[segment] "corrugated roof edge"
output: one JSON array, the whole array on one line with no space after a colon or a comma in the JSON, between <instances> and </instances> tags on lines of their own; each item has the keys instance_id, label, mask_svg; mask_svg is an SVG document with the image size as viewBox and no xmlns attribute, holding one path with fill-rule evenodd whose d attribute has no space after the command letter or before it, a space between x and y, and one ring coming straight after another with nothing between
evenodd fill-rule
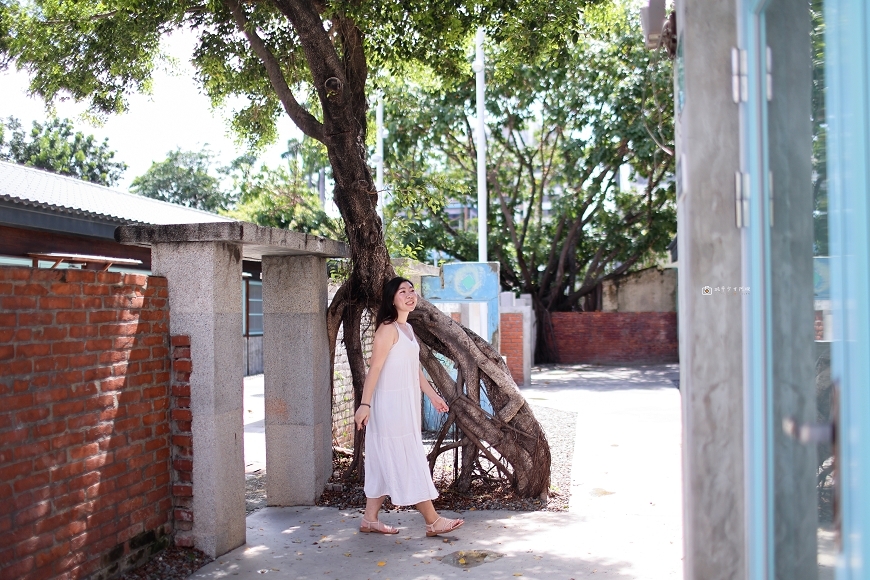
<instances>
[{"instance_id":1,"label":"corrugated roof edge","mask_svg":"<svg viewBox=\"0 0 870 580\"><path fill-rule=\"evenodd\" d=\"M236 221L236 220L214 213L167 202L146 197L71 177L32 167L0 160L0 165L5 165L28 172L32 172L44 177L61 180L67 180L79 187L93 187L105 192L110 192L118 196L127 196L135 199L139 202L144 202L161 206L170 206L174 209L180 208L188 212L195 212L213 218L220 218L216 221ZM0 194L0 197L14 201L27 201L38 207L44 207L48 209L61 209L74 214L98 217L110 217L120 221L120 223L144 223L137 221L132 221L127 218L111 214L100 214L66 206L59 206L43 202L39 200L26 197Z\"/></svg>"},{"instance_id":2,"label":"corrugated roof edge","mask_svg":"<svg viewBox=\"0 0 870 580\"><path fill-rule=\"evenodd\" d=\"M57 211L59 213L63 213L101 219L107 221L117 223L123 225L148 225L143 222L128 219L115 216L108 214L101 214L64 206L60 206L2 194L0 194L0 200L9 201L17 205L29 206Z\"/></svg>"}]
</instances>

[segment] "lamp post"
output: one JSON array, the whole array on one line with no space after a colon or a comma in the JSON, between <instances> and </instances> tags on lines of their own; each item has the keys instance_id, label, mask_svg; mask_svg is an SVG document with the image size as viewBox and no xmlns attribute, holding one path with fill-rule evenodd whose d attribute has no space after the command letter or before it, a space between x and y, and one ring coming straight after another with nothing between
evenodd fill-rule
<instances>
[{"instance_id":1,"label":"lamp post","mask_svg":"<svg viewBox=\"0 0 870 580\"><path fill-rule=\"evenodd\" d=\"M477 141L478 197L478 262L487 262L487 195L486 172L486 145L485 122L485 59L483 47L484 39L484 28L478 28L475 41L476 52L475 59L472 64L472 69L476 74Z\"/></svg>"},{"instance_id":2,"label":"lamp post","mask_svg":"<svg viewBox=\"0 0 870 580\"><path fill-rule=\"evenodd\" d=\"M376 115L376 151L372 159L376 166L376 189L378 193L378 211L383 223L384 219L385 197L384 186L384 166L383 143L384 132L383 121L383 93L379 91L377 94Z\"/></svg>"}]
</instances>

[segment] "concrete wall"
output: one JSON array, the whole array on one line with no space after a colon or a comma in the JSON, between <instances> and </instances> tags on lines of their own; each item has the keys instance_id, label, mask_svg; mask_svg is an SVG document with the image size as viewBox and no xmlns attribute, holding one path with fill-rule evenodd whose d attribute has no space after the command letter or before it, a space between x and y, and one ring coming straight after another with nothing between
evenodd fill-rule
<instances>
[{"instance_id":1,"label":"concrete wall","mask_svg":"<svg viewBox=\"0 0 870 580\"><path fill-rule=\"evenodd\" d=\"M75 578L115 574L140 562L167 544L172 530L172 511L169 432L170 382L167 282L164 278L75 270L46 270L0 267L0 550L0 578Z\"/></svg>"},{"instance_id":2,"label":"concrete wall","mask_svg":"<svg viewBox=\"0 0 870 580\"><path fill-rule=\"evenodd\" d=\"M680 380L683 410L684 579L689 580L731 580L745 577L743 422L743 297L737 293L702 295L702 287L742 286L741 233L735 222L735 172L740 170L739 111L731 96L731 48L737 46L735 0L676 0L679 45L675 67L678 209Z\"/></svg>"},{"instance_id":3,"label":"concrete wall","mask_svg":"<svg viewBox=\"0 0 870 580\"><path fill-rule=\"evenodd\" d=\"M665 268L652 267L626 275L614 280L609 280L602 283L602 312L676 312L677 288L677 271L673 268Z\"/></svg>"}]
</instances>

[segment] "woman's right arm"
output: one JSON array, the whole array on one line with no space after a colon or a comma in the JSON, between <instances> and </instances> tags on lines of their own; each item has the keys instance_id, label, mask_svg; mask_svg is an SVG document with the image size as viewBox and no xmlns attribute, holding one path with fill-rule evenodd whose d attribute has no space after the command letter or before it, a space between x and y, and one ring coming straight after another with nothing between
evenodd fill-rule
<instances>
[{"instance_id":1,"label":"woman's right arm","mask_svg":"<svg viewBox=\"0 0 870 580\"><path fill-rule=\"evenodd\" d=\"M355 422L358 429L362 429L367 424L371 409L371 403L379 376L387 356L394 343L398 340L397 330L393 324L382 324L375 333L372 350L371 363L365 381L360 405L355 414Z\"/></svg>"}]
</instances>

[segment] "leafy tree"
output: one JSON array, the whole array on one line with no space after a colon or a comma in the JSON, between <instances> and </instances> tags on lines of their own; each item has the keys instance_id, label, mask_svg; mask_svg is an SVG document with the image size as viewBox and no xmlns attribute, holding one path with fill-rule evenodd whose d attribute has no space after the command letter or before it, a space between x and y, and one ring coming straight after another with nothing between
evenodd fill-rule
<instances>
[{"instance_id":1,"label":"leafy tree","mask_svg":"<svg viewBox=\"0 0 870 580\"><path fill-rule=\"evenodd\" d=\"M494 55L501 74L488 87L488 254L501 263L502 286L531 295L539 318L538 360L549 358L546 321L548 312L583 309L585 300L602 281L656 261L676 232L675 196L672 133L671 62L645 49L636 16L624 6L606 5L586 10L583 40L563 51L564 64L555 67L549 57L519 64L501 52ZM426 260L433 250L452 259L474 261L477 255L477 215L468 219L468 208L477 208L476 143L470 117L476 115L474 83L446 86L438 78L423 77L396 79L387 96L392 122L388 165L396 193L390 205L390 215L404 215L403 229L395 232L399 246L414 251L416 259Z\"/></svg>"},{"instance_id":2,"label":"leafy tree","mask_svg":"<svg viewBox=\"0 0 870 580\"><path fill-rule=\"evenodd\" d=\"M114 186L128 167L125 163L113 160L116 152L109 148L108 139L99 144L94 137L75 130L72 122L67 119L52 118L44 124L34 121L29 134L24 131L19 120L14 117L9 117L4 124L0 124L0 159L34 167L107 186Z\"/></svg>"},{"instance_id":3,"label":"leafy tree","mask_svg":"<svg viewBox=\"0 0 870 580\"><path fill-rule=\"evenodd\" d=\"M168 153L165 160L152 163L151 167L142 175L134 179L130 188L133 193L156 199L189 207L214 212L228 207L233 200L233 196L223 189L220 177L214 174L214 154L208 150L198 151L184 151L178 149Z\"/></svg>"},{"instance_id":4,"label":"leafy tree","mask_svg":"<svg viewBox=\"0 0 870 580\"><path fill-rule=\"evenodd\" d=\"M340 219L331 218L325 212L310 173L305 171L313 159L305 159L302 143L291 141L287 157L289 161L288 166L275 169L264 167L257 172L242 169L246 160L236 163L236 171L243 173L236 186L240 190L239 204L225 214L233 218L272 227L288 229L336 239L344 239L344 229Z\"/></svg>"},{"instance_id":5,"label":"leafy tree","mask_svg":"<svg viewBox=\"0 0 870 580\"><path fill-rule=\"evenodd\" d=\"M8 23L8 34L0 44L5 56L32 74L31 91L51 101L63 95L89 102L95 113L110 114L124 110L127 93L146 90L159 53L160 36L187 27L200 34L194 60L203 88L217 105L239 95L249 104L235 112L232 125L255 146L275 138L275 119L283 110L307 136L324 144L332 168L335 201L344 220L353 265L350 277L329 306L328 325L332 345L342 323L358 404L366 371L360 344L360 322L364 313L377 307L384 281L393 275L377 211L377 194L366 158L369 69L397 74L423 65L442 78L454 81L469 76L466 54L475 27L485 25L491 41L505 46L516 59L533 60L542 52L557 55L563 47L579 39L583 0L439 1L422 2L334 0L215 1L206 3L116 0L108 4L62 0L8 0L0 5L0 22ZM452 416L471 441L496 461L520 494L534 497L548 490L550 456L545 437L496 350L423 301L415 315L419 337L425 345L421 357L441 393L451 402ZM465 384L458 384L441 369L433 350L457 362ZM482 412L476 394L483 387L496 410L494 417ZM361 474L361 453L356 453L355 466Z\"/></svg>"}]
</instances>

